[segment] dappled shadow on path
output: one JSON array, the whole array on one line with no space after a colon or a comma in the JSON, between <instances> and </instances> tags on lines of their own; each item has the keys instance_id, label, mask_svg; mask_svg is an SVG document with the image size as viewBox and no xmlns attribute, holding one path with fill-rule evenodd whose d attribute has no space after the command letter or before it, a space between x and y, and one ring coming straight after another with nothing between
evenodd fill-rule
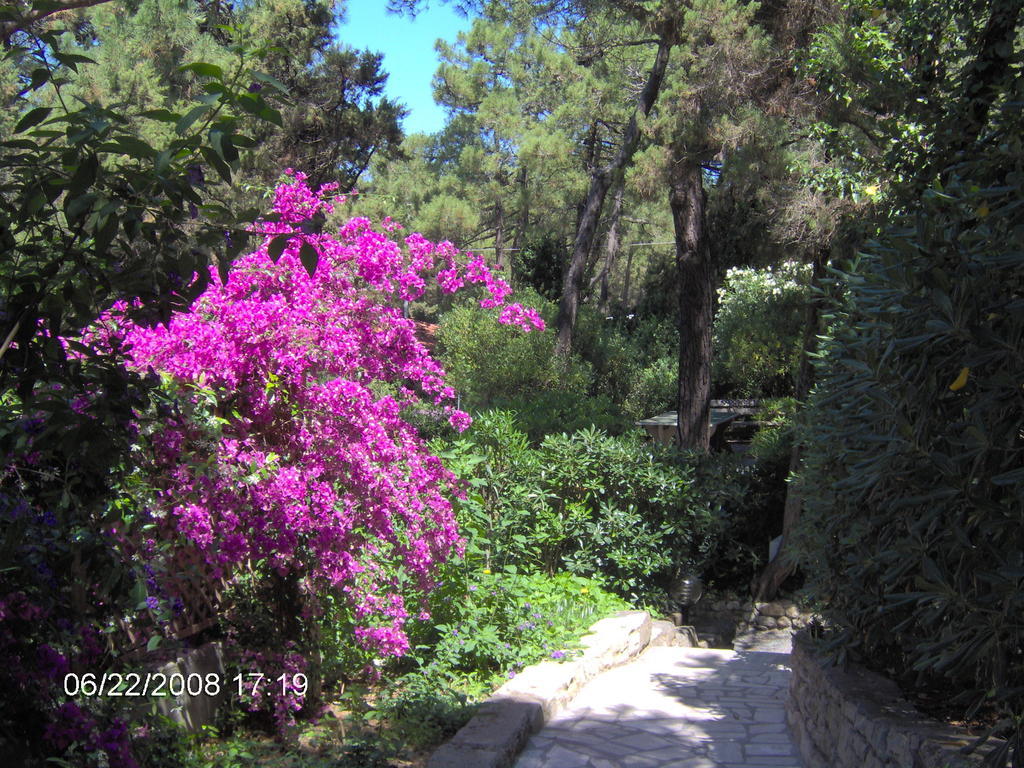
<instances>
[{"instance_id":1,"label":"dappled shadow on path","mask_svg":"<svg viewBox=\"0 0 1024 768\"><path fill-rule=\"evenodd\" d=\"M785 724L784 704L789 680L788 654L756 652L750 653L708 649L654 648L635 663L606 672L586 686L570 707L534 736L515 768L766 768L800 767Z\"/></svg>"}]
</instances>

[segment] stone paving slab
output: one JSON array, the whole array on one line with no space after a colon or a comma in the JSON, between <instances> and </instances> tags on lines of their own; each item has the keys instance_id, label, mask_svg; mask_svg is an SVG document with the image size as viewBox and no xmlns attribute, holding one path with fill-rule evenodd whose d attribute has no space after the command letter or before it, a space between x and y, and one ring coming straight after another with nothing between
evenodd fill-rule
<instances>
[{"instance_id":1,"label":"stone paving slab","mask_svg":"<svg viewBox=\"0 0 1024 768\"><path fill-rule=\"evenodd\" d=\"M800 768L801 763L786 727L784 706L789 680L788 653L667 647L650 649L630 664L603 673L586 685L568 707L531 738L514 768Z\"/></svg>"}]
</instances>

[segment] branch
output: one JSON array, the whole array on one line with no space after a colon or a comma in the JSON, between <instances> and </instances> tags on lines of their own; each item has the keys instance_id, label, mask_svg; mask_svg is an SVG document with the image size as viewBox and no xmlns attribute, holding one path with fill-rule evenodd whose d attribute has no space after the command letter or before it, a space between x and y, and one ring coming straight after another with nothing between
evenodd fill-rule
<instances>
[{"instance_id":1,"label":"branch","mask_svg":"<svg viewBox=\"0 0 1024 768\"><path fill-rule=\"evenodd\" d=\"M23 15L17 19L0 23L0 40L6 45L13 34L23 30L34 23L50 16L61 12L94 6L111 0L65 0L55 7L38 8L33 5L26 9ZM9 4L8 8L13 10L17 7Z\"/></svg>"}]
</instances>

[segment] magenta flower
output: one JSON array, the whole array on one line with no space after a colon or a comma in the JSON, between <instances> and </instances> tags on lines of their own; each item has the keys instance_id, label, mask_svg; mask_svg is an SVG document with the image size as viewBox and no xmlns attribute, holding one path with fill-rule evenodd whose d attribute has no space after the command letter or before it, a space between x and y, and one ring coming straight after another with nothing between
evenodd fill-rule
<instances>
[{"instance_id":1,"label":"magenta flower","mask_svg":"<svg viewBox=\"0 0 1024 768\"><path fill-rule=\"evenodd\" d=\"M401 655L409 649L403 625L409 616L400 574L411 575L419 590L431 590L436 567L463 547L449 499L461 493L454 478L401 414L412 406L437 408L460 431L469 426L470 416L456 409L444 372L415 335L413 322L401 316L401 301L422 297L431 274L445 292L469 283L482 285L487 293L483 306L502 306L511 291L477 255L463 263L451 243L433 244L417 233L398 239L401 226L387 219L378 230L365 218L352 218L334 234L308 233L302 226L314 217L329 214L340 200L331 184L311 191L301 173L292 173L293 180L276 188L273 209L278 220L257 225L266 236L260 248L236 260L226 284L212 268L209 285L190 312L174 316L169 326L141 327L127 320L120 305L86 338L103 345L122 341L133 366L142 373L151 368L170 378L197 417L165 420L153 432L154 518L164 524L168 538L182 536L203 553L214 568L226 570L250 560L265 560L281 574L295 573L346 596L359 623L357 641L385 655ZM537 312L515 304L505 306L498 321L531 330L544 328ZM206 423L217 418L215 433Z\"/></svg>"}]
</instances>

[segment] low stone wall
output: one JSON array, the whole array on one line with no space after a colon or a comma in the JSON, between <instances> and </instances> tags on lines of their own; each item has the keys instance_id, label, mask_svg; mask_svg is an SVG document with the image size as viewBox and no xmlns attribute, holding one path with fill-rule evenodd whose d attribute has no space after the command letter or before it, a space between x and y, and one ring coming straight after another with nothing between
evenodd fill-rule
<instances>
[{"instance_id":1,"label":"low stone wall","mask_svg":"<svg viewBox=\"0 0 1024 768\"><path fill-rule=\"evenodd\" d=\"M581 657L565 662L545 661L527 668L495 692L479 709L474 717L448 742L440 747L430 758L427 768L509 768L534 732L570 702L584 685L606 669L628 662L648 647L660 645L690 645L684 633L680 633L669 621L653 621L646 612L630 611L596 622L581 641L584 651Z\"/></svg>"},{"instance_id":2,"label":"low stone wall","mask_svg":"<svg viewBox=\"0 0 1024 768\"><path fill-rule=\"evenodd\" d=\"M753 631L783 629L804 629L812 617L811 613L800 609L793 601L782 599L769 602L755 602L728 595L708 595L689 610L689 620L699 634L708 636L723 647L731 646L733 638Z\"/></svg>"},{"instance_id":3,"label":"low stone wall","mask_svg":"<svg viewBox=\"0 0 1024 768\"><path fill-rule=\"evenodd\" d=\"M898 687L891 681L865 669L851 665L847 670L831 666L817 655L809 639L801 632L794 639L790 663L792 670L789 696L786 705L788 722L796 746L807 768L966 768L980 765L983 755L997 745L992 743L970 756L959 753L961 748L971 743L974 737L964 731L927 718L916 711L903 697Z\"/></svg>"}]
</instances>

